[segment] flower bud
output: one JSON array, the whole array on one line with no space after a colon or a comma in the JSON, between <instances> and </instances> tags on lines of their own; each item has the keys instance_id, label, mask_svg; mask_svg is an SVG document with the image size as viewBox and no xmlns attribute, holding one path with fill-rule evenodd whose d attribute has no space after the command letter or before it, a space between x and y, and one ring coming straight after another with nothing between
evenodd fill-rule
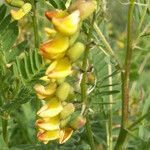
<instances>
[{"instance_id":1,"label":"flower bud","mask_svg":"<svg viewBox=\"0 0 150 150\"><path fill-rule=\"evenodd\" d=\"M56 91L56 95L59 99L63 101L67 99L70 89L70 85L67 83L65 82L63 83L58 87Z\"/></svg>"},{"instance_id":2,"label":"flower bud","mask_svg":"<svg viewBox=\"0 0 150 150\"><path fill-rule=\"evenodd\" d=\"M70 120L71 116L68 116L68 117L60 121L60 128L63 128L67 126Z\"/></svg>"},{"instance_id":3,"label":"flower bud","mask_svg":"<svg viewBox=\"0 0 150 150\"><path fill-rule=\"evenodd\" d=\"M78 129L85 125L86 121L86 117L85 119L82 115L75 113L74 116L73 114L70 122L69 125L74 129Z\"/></svg>"},{"instance_id":4,"label":"flower bud","mask_svg":"<svg viewBox=\"0 0 150 150\"><path fill-rule=\"evenodd\" d=\"M90 71L87 75L88 82L92 84L94 83L95 79L95 77L93 73L91 72Z\"/></svg>"},{"instance_id":5,"label":"flower bud","mask_svg":"<svg viewBox=\"0 0 150 150\"><path fill-rule=\"evenodd\" d=\"M75 106L71 103L67 103L69 104L66 104L60 114L60 119L64 119L71 115L75 110Z\"/></svg>"},{"instance_id":6,"label":"flower bud","mask_svg":"<svg viewBox=\"0 0 150 150\"><path fill-rule=\"evenodd\" d=\"M84 43L83 45L81 42L76 42L67 52L67 54L72 61L76 61L81 55L84 51L85 49Z\"/></svg>"},{"instance_id":7,"label":"flower bud","mask_svg":"<svg viewBox=\"0 0 150 150\"><path fill-rule=\"evenodd\" d=\"M58 98L55 97L51 99L50 102L49 102L42 107L37 113L38 116L43 117L53 117L59 114L63 109L63 108L60 101L59 102Z\"/></svg>"},{"instance_id":8,"label":"flower bud","mask_svg":"<svg viewBox=\"0 0 150 150\"><path fill-rule=\"evenodd\" d=\"M14 20L20 20L22 18L31 11L32 7L33 6L29 3L25 3L18 11L12 10L11 11L11 15Z\"/></svg>"},{"instance_id":9,"label":"flower bud","mask_svg":"<svg viewBox=\"0 0 150 150\"><path fill-rule=\"evenodd\" d=\"M71 64L68 58L67 57L63 57L65 58L62 58L59 60L54 61L47 69L46 71L46 75L50 78L58 79L59 78L64 78L72 73L71 66Z\"/></svg>"},{"instance_id":10,"label":"flower bud","mask_svg":"<svg viewBox=\"0 0 150 150\"><path fill-rule=\"evenodd\" d=\"M60 121L59 116L55 116L57 117L45 118L39 119L36 121L36 125L40 128L46 130L55 130L59 129Z\"/></svg>"},{"instance_id":11,"label":"flower bud","mask_svg":"<svg viewBox=\"0 0 150 150\"><path fill-rule=\"evenodd\" d=\"M56 30L62 34L66 36L70 36L74 34L76 31L77 33L79 22L80 21L79 14L80 14L78 10L77 10L73 12L69 15L63 18L58 18L54 17L52 18L52 22Z\"/></svg>"},{"instance_id":12,"label":"flower bud","mask_svg":"<svg viewBox=\"0 0 150 150\"><path fill-rule=\"evenodd\" d=\"M45 58L52 59L59 59L57 58L63 56L65 51L66 51L69 46L69 39L70 38L66 37L60 35L56 37L48 42L41 45L40 49L41 53Z\"/></svg>"},{"instance_id":13,"label":"flower bud","mask_svg":"<svg viewBox=\"0 0 150 150\"><path fill-rule=\"evenodd\" d=\"M42 141L46 143L51 140L55 140L59 138L60 132L59 130L55 130L51 131L39 131L39 132L37 136L38 140Z\"/></svg>"},{"instance_id":14,"label":"flower bud","mask_svg":"<svg viewBox=\"0 0 150 150\"><path fill-rule=\"evenodd\" d=\"M5 0L6 2L7 3L12 6L16 7L20 7L19 8L23 6L24 5L24 1L22 0Z\"/></svg>"},{"instance_id":15,"label":"flower bud","mask_svg":"<svg viewBox=\"0 0 150 150\"><path fill-rule=\"evenodd\" d=\"M95 11L97 6L97 2L94 0L77 0L76 2L72 4L69 8L70 13L71 12L78 9L80 11L80 15L81 19L84 19L88 17Z\"/></svg>"},{"instance_id":16,"label":"flower bud","mask_svg":"<svg viewBox=\"0 0 150 150\"><path fill-rule=\"evenodd\" d=\"M59 144L62 144L66 142L71 136L73 132L74 131L70 128L66 128L62 130L60 130L59 140Z\"/></svg>"}]
</instances>

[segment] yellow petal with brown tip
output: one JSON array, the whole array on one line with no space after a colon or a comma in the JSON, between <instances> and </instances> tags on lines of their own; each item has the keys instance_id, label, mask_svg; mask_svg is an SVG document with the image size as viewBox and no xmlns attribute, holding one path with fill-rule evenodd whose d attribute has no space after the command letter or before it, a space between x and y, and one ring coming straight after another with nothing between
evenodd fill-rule
<instances>
[{"instance_id":1,"label":"yellow petal with brown tip","mask_svg":"<svg viewBox=\"0 0 150 150\"><path fill-rule=\"evenodd\" d=\"M40 130L37 136L38 140L42 141L46 144L49 142L47 141L55 140L59 138L59 132L60 134L59 130L55 130L51 131L48 131L40 132Z\"/></svg>"},{"instance_id":2,"label":"yellow petal with brown tip","mask_svg":"<svg viewBox=\"0 0 150 150\"><path fill-rule=\"evenodd\" d=\"M62 144L66 142L71 136L73 132L74 131L70 128L66 128L60 131L59 140L59 144Z\"/></svg>"},{"instance_id":3,"label":"yellow petal with brown tip","mask_svg":"<svg viewBox=\"0 0 150 150\"><path fill-rule=\"evenodd\" d=\"M56 90L56 85L57 87L56 83L52 83L48 84L48 85L44 87L44 86L40 84L36 84L34 87L35 91L36 91L37 95L39 98L39 99L43 98L42 99L54 94Z\"/></svg>"},{"instance_id":4,"label":"yellow petal with brown tip","mask_svg":"<svg viewBox=\"0 0 150 150\"><path fill-rule=\"evenodd\" d=\"M40 128L44 129L45 130L58 130L59 129L60 121L59 116L55 116L57 117L45 118L39 119L36 121L36 125Z\"/></svg>"},{"instance_id":5,"label":"yellow petal with brown tip","mask_svg":"<svg viewBox=\"0 0 150 150\"><path fill-rule=\"evenodd\" d=\"M79 19L80 12L77 10L75 11L69 15L63 18L59 18L53 17L52 19L52 23L53 23L56 30L61 33L67 36L71 36L72 35L76 32L77 32L79 23L80 21L80 17Z\"/></svg>"}]
</instances>

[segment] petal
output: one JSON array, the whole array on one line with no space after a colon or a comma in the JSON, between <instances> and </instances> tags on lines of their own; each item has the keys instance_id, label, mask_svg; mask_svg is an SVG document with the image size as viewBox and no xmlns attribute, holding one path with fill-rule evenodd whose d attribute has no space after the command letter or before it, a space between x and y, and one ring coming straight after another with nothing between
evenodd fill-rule
<instances>
[{"instance_id":1,"label":"petal","mask_svg":"<svg viewBox=\"0 0 150 150\"><path fill-rule=\"evenodd\" d=\"M55 116L57 117L47 118L39 119L36 121L36 125L40 128L46 130L58 130L59 129L60 121L59 116Z\"/></svg>"},{"instance_id":2,"label":"petal","mask_svg":"<svg viewBox=\"0 0 150 150\"><path fill-rule=\"evenodd\" d=\"M22 18L31 11L32 7L30 3L28 3L24 4L18 11L11 10L11 15L14 20L20 20Z\"/></svg>"},{"instance_id":3,"label":"petal","mask_svg":"<svg viewBox=\"0 0 150 150\"><path fill-rule=\"evenodd\" d=\"M69 14L65 11L61 10L56 10L52 11L47 11L46 10L45 15L47 18L48 19L50 20L55 17L56 18L62 18L68 15Z\"/></svg>"},{"instance_id":4,"label":"petal","mask_svg":"<svg viewBox=\"0 0 150 150\"><path fill-rule=\"evenodd\" d=\"M64 78L72 73L71 66L71 64L68 58L66 57L62 58L61 59L56 61L57 62L55 67L56 68L50 69L52 68L51 65L50 65L46 71L46 75L50 78Z\"/></svg>"},{"instance_id":5,"label":"petal","mask_svg":"<svg viewBox=\"0 0 150 150\"><path fill-rule=\"evenodd\" d=\"M74 131L70 128L66 128L60 131L59 144L62 144L66 142L71 136L73 132Z\"/></svg>"},{"instance_id":6,"label":"petal","mask_svg":"<svg viewBox=\"0 0 150 150\"><path fill-rule=\"evenodd\" d=\"M37 113L38 116L43 117L53 117L57 115L61 112L63 108L60 101L59 102L58 98L55 97L51 99L49 103L45 104Z\"/></svg>"},{"instance_id":7,"label":"petal","mask_svg":"<svg viewBox=\"0 0 150 150\"><path fill-rule=\"evenodd\" d=\"M56 85L57 87L56 83L52 83L48 84L45 88L43 85L37 84L34 86L35 92L36 90L37 95L39 98L39 99L43 98L42 99L54 94L56 90Z\"/></svg>"},{"instance_id":8,"label":"petal","mask_svg":"<svg viewBox=\"0 0 150 150\"><path fill-rule=\"evenodd\" d=\"M55 140L59 138L59 135L60 131L58 130L55 130L51 131L45 131L43 132L39 131L38 135L37 133L38 140L43 141L44 141L45 144L47 144L47 142L51 140Z\"/></svg>"},{"instance_id":9,"label":"petal","mask_svg":"<svg viewBox=\"0 0 150 150\"><path fill-rule=\"evenodd\" d=\"M79 16L80 14L78 10L75 11L71 14L66 17L62 18L58 18L54 17L52 18L52 22L57 31L67 36L73 35L76 31L77 32L80 19Z\"/></svg>"},{"instance_id":10,"label":"petal","mask_svg":"<svg viewBox=\"0 0 150 150\"><path fill-rule=\"evenodd\" d=\"M56 54L65 52L69 46L69 39L68 37L60 36L62 35L58 36L50 41L41 45L40 50L41 52L49 54Z\"/></svg>"}]
</instances>

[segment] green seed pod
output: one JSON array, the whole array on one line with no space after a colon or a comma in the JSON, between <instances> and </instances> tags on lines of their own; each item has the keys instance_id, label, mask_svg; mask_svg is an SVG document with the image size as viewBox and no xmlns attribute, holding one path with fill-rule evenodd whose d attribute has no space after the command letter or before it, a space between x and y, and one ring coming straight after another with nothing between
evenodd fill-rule
<instances>
[{"instance_id":1,"label":"green seed pod","mask_svg":"<svg viewBox=\"0 0 150 150\"><path fill-rule=\"evenodd\" d=\"M60 118L63 119L67 118L69 116L75 111L75 107L74 106L72 103L67 103L69 104L66 104L60 114Z\"/></svg>"},{"instance_id":2,"label":"green seed pod","mask_svg":"<svg viewBox=\"0 0 150 150\"><path fill-rule=\"evenodd\" d=\"M85 118L77 112L78 113L74 113L71 117L69 124L73 129L78 129L85 125L86 121L86 118Z\"/></svg>"},{"instance_id":3,"label":"green seed pod","mask_svg":"<svg viewBox=\"0 0 150 150\"><path fill-rule=\"evenodd\" d=\"M70 89L70 85L68 83L64 82L61 84L60 85L57 89L56 91L56 95L59 99L63 101L66 100L69 94Z\"/></svg>"},{"instance_id":4,"label":"green seed pod","mask_svg":"<svg viewBox=\"0 0 150 150\"><path fill-rule=\"evenodd\" d=\"M76 61L81 55L84 51L85 49L85 45L84 44L80 42L76 42L67 52L67 54L71 60L72 61Z\"/></svg>"},{"instance_id":5,"label":"green seed pod","mask_svg":"<svg viewBox=\"0 0 150 150\"><path fill-rule=\"evenodd\" d=\"M12 6L16 7L20 7L19 8L23 6L25 4L23 0L5 0L6 2L7 3Z\"/></svg>"}]
</instances>

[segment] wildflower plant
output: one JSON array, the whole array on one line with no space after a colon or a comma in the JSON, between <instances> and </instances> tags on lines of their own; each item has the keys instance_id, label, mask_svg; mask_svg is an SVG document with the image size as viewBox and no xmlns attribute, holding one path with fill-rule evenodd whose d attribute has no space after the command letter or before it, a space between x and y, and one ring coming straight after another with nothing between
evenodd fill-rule
<instances>
[{"instance_id":1,"label":"wildflower plant","mask_svg":"<svg viewBox=\"0 0 150 150\"><path fill-rule=\"evenodd\" d=\"M67 99L68 99L69 95L73 94L74 89L66 80L67 77L72 75L73 71L73 64L75 65L81 55L85 50L86 45L78 41L78 37L80 34L80 30L82 22L90 15L91 15L96 8L96 4L95 1L90 1L88 2L84 1L78 6L78 1L71 5L68 10L60 10L46 11L45 15L49 21L50 20L54 28L46 29L47 35L48 33L50 40L40 45L40 53L44 59L48 60L49 67L46 70L45 75L42 80L48 79L45 81L45 85L36 84L34 88L36 92L39 99L45 101L43 106L41 108L37 113L40 118L36 122L39 131L37 135L38 139L46 144L52 140L58 140L60 144L64 143L70 138L73 133L73 131L80 128L86 123L86 119L82 113L81 110L77 112L74 104L73 103L73 99L69 103ZM90 8L88 13L83 11L84 7Z\"/></svg>"},{"instance_id":2,"label":"wildflower plant","mask_svg":"<svg viewBox=\"0 0 150 150\"><path fill-rule=\"evenodd\" d=\"M80 149L87 150L106 149L110 150L131 149L140 149L149 150L150 144L149 112L150 108L149 79L149 50L150 46L149 41L149 12L150 0L130 0L126 3L120 1L106 0L1 0L0 3L0 103L0 149L52 149L73 150Z\"/></svg>"}]
</instances>

